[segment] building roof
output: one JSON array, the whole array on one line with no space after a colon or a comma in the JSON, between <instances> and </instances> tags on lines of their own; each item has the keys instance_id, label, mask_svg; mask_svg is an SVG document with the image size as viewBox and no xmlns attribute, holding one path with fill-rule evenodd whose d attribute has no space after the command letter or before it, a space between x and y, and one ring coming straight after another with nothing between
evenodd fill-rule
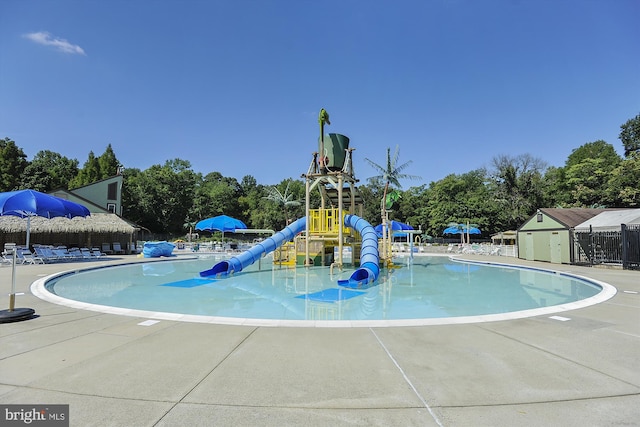
<instances>
[{"instance_id":1,"label":"building roof","mask_svg":"<svg viewBox=\"0 0 640 427\"><path fill-rule=\"evenodd\" d=\"M72 191L61 188L51 192L47 193L47 194L84 205L92 214L97 213L110 213L109 211L90 200L77 194Z\"/></svg>"},{"instance_id":2,"label":"building roof","mask_svg":"<svg viewBox=\"0 0 640 427\"><path fill-rule=\"evenodd\" d=\"M575 229L589 229L590 227L594 230L601 231L619 231L621 228L621 224L640 224L640 209L625 209L623 210L605 211L576 226Z\"/></svg>"},{"instance_id":3,"label":"building roof","mask_svg":"<svg viewBox=\"0 0 640 427\"><path fill-rule=\"evenodd\" d=\"M582 223L607 210L614 210L616 209L593 208L540 208L539 210L546 215L567 227L568 228L573 228Z\"/></svg>"},{"instance_id":4,"label":"building roof","mask_svg":"<svg viewBox=\"0 0 640 427\"><path fill-rule=\"evenodd\" d=\"M491 240L493 241L508 240L515 240L517 237L517 231L513 230L507 230L509 231L504 231L496 233L491 235Z\"/></svg>"},{"instance_id":5,"label":"building roof","mask_svg":"<svg viewBox=\"0 0 640 427\"><path fill-rule=\"evenodd\" d=\"M40 233L44 232L55 233L63 232L65 233L84 232L107 233L125 233L129 234L139 230L139 228L115 214L107 213L93 213L85 218L81 217L75 217L71 219L62 217L49 219L41 217L32 217L30 221L31 233ZM27 220L16 216L5 215L0 217L0 231L7 232L15 232L26 231Z\"/></svg>"},{"instance_id":6,"label":"building roof","mask_svg":"<svg viewBox=\"0 0 640 427\"><path fill-rule=\"evenodd\" d=\"M86 184L79 187L76 187L70 190L71 193L79 189L82 189L87 187L91 187L102 182L111 181L123 181L125 177L121 174L117 174L117 175L110 176L90 183L91 184Z\"/></svg>"}]
</instances>

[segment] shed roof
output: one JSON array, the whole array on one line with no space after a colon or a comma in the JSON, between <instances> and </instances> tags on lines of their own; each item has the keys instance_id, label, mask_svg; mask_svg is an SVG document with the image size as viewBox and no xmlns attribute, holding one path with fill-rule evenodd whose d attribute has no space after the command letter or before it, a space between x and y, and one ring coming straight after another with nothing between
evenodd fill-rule
<instances>
[{"instance_id":1,"label":"shed roof","mask_svg":"<svg viewBox=\"0 0 640 427\"><path fill-rule=\"evenodd\" d=\"M576 226L575 229L589 229L590 227L595 230L602 231L616 231L620 230L622 224L640 224L640 209L626 209L622 210L616 210L603 212Z\"/></svg>"},{"instance_id":2,"label":"shed roof","mask_svg":"<svg viewBox=\"0 0 640 427\"><path fill-rule=\"evenodd\" d=\"M569 228L573 228L599 214L608 210L604 208L541 208L540 211L551 218Z\"/></svg>"}]
</instances>

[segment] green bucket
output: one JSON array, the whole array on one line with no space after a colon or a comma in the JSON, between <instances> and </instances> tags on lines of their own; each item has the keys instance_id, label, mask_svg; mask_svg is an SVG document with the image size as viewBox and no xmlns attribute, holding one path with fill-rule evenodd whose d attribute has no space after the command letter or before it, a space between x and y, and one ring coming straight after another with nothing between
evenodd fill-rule
<instances>
[{"instance_id":1,"label":"green bucket","mask_svg":"<svg viewBox=\"0 0 640 427\"><path fill-rule=\"evenodd\" d=\"M327 157L326 168L332 171L337 171L343 168L346 158L346 151L349 147L349 138L344 135L333 133L324 136L324 153L320 153L321 158L323 156ZM319 143L319 152L321 148Z\"/></svg>"}]
</instances>

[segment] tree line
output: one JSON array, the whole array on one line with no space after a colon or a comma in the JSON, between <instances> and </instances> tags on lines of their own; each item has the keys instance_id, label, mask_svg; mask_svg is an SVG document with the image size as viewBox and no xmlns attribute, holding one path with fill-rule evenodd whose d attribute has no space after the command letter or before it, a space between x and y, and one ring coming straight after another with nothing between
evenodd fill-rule
<instances>
[{"instance_id":1,"label":"tree line","mask_svg":"<svg viewBox=\"0 0 640 427\"><path fill-rule=\"evenodd\" d=\"M373 176L358 187L365 204L364 218L374 225L380 222L381 201L386 199L390 219L408 223L432 236L440 236L450 222L477 224L485 236L499 231L516 229L540 207L609 207L640 208L640 114L621 125L619 137L624 149L624 157L618 155L613 145L601 140L587 143L573 150L563 166L549 166L541 159L525 154L514 156L498 155L492 159L491 165L460 174L451 174L437 181L404 189L392 181L391 190L384 176ZM71 190L120 173L124 176L122 199L124 217L155 233L173 236L183 235L201 219L223 214L241 219L251 228L282 229L289 222L304 215L305 184L302 180L288 178L273 186L260 185L252 175L243 176L242 181L213 172L205 174L194 172L189 161L176 158L143 170L135 168L122 168L110 144L99 157L91 152L81 168L78 161L49 150L39 151L30 162L21 148L11 139L0 139L0 192L25 189L47 192L59 189ZM319 206L320 196L317 191L311 194L312 208ZM390 190L395 197L389 199Z\"/></svg>"}]
</instances>

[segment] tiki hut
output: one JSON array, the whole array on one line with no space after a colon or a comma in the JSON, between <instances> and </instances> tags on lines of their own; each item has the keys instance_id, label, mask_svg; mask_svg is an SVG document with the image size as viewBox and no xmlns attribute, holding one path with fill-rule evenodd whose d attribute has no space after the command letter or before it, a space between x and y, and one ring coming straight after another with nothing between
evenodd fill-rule
<instances>
[{"instance_id":1,"label":"tiki hut","mask_svg":"<svg viewBox=\"0 0 640 427\"><path fill-rule=\"evenodd\" d=\"M72 247L102 248L104 244L120 243L121 247L129 254L134 250L140 228L115 214L109 213L93 213L85 218L77 217L71 219L63 218L55 218L49 219L41 217L31 217L30 242L36 244ZM15 243L19 245L24 245L26 240L27 219L14 216L0 216L0 247L4 247L4 243Z\"/></svg>"}]
</instances>

